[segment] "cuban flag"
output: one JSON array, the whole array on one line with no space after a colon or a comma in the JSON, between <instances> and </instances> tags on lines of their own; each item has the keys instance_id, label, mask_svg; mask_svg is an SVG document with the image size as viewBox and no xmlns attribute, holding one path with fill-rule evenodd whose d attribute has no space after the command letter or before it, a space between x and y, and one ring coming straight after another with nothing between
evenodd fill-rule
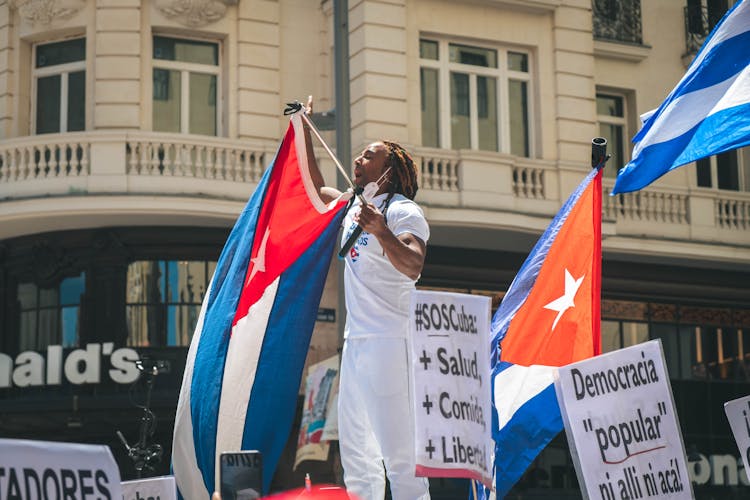
<instances>
[{"instance_id":1,"label":"cuban flag","mask_svg":"<svg viewBox=\"0 0 750 500\"><path fill-rule=\"evenodd\" d=\"M659 107L645 118L643 126L633 140L635 144L631 161L619 173L611 194L640 190L669 171L696 160L750 144L750 3L746 0L739 0L713 30L681 80Z\"/></svg>"},{"instance_id":2,"label":"cuban flag","mask_svg":"<svg viewBox=\"0 0 750 500\"><path fill-rule=\"evenodd\" d=\"M564 428L553 384L554 368L600 354L601 216L601 169L592 170L569 198L538 241L513 281L493 318L491 328L493 351L492 355L493 435L495 447L496 497L503 498L540 452Z\"/></svg>"},{"instance_id":3,"label":"cuban flag","mask_svg":"<svg viewBox=\"0 0 750 500\"><path fill-rule=\"evenodd\" d=\"M257 450L262 451L264 492L268 491L273 474L290 432L304 363L345 202L338 200L326 206L319 198L309 174L301 116L294 114L275 158L237 221L224 247L205 297L188 353L176 414L172 458L172 465L178 489L182 497L192 500L209 498L213 491L218 491L218 458L222 451Z\"/></svg>"}]
</instances>

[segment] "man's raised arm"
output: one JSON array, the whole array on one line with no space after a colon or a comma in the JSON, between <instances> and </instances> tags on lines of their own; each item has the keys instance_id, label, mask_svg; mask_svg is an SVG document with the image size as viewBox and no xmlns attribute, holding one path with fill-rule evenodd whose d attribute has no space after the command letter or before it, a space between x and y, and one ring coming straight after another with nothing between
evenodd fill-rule
<instances>
[{"instance_id":1,"label":"man's raised arm","mask_svg":"<svg viewBox=\"0 0 750 500\"><path fill-rule=\"evenodd\" d=\"M305 139L307 157L311 179L322 200L326 204L336 199L341 195L341 191L335 188L325 185L325 181L320 170L313 150L311 133L310 128L303 118L303 127ZM305 113L308 117L312 114L312 105L313 103L312 96L309 96Z\"/></svg>"}]
</instances>

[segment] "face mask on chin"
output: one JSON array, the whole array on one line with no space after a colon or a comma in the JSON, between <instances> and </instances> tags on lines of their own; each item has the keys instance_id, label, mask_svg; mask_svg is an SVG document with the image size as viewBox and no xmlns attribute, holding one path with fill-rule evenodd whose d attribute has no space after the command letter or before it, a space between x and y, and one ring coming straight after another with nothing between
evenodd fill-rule
<instances>
[{"instance_id":1,"label":"face mask on chin","mask_svg":"<svg viewBox=\"0 0 750 500\"><path fill-rule=\"evenodd\" d=\"M377 181L370 182L364 186L363 191L363 196L368 203L372 201L372 200L376 195L383 182L389 182L386 178L387 174L391 171L391 166L383 173Z\"/></svg>"},{"instance_id":2,"label":"face mask on chin","mask_svg":"<svg viewBox=\"0 0 750 500\"><path fill-rule=\"evenodd\" d=\"M372 181L368 183L368 184L364 186L362 195L368 203L372 201L380 187L377 182Z\"/></svg>"}]
</instances>

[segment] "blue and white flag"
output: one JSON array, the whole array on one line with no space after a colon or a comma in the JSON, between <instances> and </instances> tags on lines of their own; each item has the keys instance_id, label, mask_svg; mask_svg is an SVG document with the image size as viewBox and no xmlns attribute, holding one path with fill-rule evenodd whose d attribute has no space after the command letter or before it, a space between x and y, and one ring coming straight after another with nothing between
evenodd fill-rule
<instances>
[{"instance_id":1,"label":"blue and white flag","mask_svg":"<svg viewBox=\"0 0 750 500\"><path fill-rule=\"evenodd\" d=\"M319 198L310 178L300 115L294 115L275 158L235 225L222 252L205 298L188 353L175 420L172 465L180 496L192 500L209 499L213 491L218 491L218 456L224 451L259 450L263 459L263 489L267 492L279 458L289 436L295 412L299 383L345 203L340 201L325 205Z\"/></svg>"},{"instance_id":2,"label":"blue and white flag","mask_svg":"<svg viewBox=\"0 0 750 500\"><path fill-rule=\"evenodd\" d=\"M620 170L612 194L640 190L669 171L696 160L750 144L750 1L739 0L714 29L679 83L655 112L649 117L633 140L635 144L631 161Z\"/></svg>"}]
</instances>

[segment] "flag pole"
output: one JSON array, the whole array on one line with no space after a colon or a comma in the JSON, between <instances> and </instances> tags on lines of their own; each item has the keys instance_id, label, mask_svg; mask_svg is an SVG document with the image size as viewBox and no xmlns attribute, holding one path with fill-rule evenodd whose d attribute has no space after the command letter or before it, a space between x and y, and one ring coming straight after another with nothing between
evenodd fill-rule
<instances>
[{"instance_id":1,"label":"flag pole","mask_svg":"<svg viewBox=\"0 0 750 500\"><path fill-rule=\"evenodd\" d=\"M367 203L362 195L352 181L350 177L338 159L322 137L316 126L306 113L302 113L301 116L302 119L321 144L340 172L349 185L350 187L363 203Z\"/></svg>"},{"instance_id":2,"label":"flag pole","mask_svg":"<svg viewBox=\"0 0 750 500\"><path fill-rule=\"evenodd\" d=\"M354 194L358 197L363 206L369 202L363 197L363 188L355 186L353 182L333 152L324 140L312 120L304 112L300 115L302 119L321 144L335 164L339 171L346 180ZM361 226L357 226L353 231L338 253L338 257L343 259L347 253L362 233L363 229ZM302 109L302 105L298 101L294 103L288 103L288 107L285 113L286 115L288 110L292 109L292 112L298 112Z\"/></svg>"},{"instance_id":3,"label":"flag pole","mask_svg":"<svg viewBox=\"0 0 750 500\"><path fill-rule=\"evenodd\" d=\"M331 149L322 137L317 127L305 112L301 113L301 117L305 124L321 144L326 152L332 160L354 193L360 200L364 204L368 203L362 195L362 189L355 186L349 175ZM303 105L298 101L291 103L287 103L287 107L284 112L284 114L291 114L296 113L303 109Z\"/></svg>"}]
</instances>

